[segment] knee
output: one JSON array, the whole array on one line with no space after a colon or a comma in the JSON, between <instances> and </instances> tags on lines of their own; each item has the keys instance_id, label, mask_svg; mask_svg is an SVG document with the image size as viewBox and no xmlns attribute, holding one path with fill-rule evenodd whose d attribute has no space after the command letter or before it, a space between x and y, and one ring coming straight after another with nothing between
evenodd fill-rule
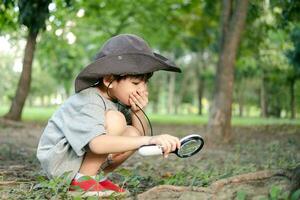
<instances>
[{"instance_id":1,"label":"knee","mask_svg":"<svg viewBox=\"0 0 300 200\"><path fill-rule=\"evenodd\" d=\"M118 111L109 110L106 114L106 122L105 122L107 133L113 135L121 135L124 131L127 126L126 120L124 115L120 112Z\"/></svg>"}]
</instances>

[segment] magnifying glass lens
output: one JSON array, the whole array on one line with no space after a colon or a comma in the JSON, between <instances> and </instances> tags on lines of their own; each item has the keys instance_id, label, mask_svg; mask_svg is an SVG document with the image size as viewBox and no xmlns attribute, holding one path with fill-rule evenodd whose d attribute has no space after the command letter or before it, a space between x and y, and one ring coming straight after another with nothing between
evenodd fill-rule
<instances>
[{"instance_id":1,"label":"magnifying glass lens","mask_svg":"<svg viewBox=\"0 0 300 200\"><path fill-rule=\"evenodd\" d=\"M187 156L192 154L199 149L202 143L200 140L191 140L183 144L179 150L178 149L178 154L181 156Z\"/></svg>"},{"instance_id":2,"label":"magnifying glass lens","mask_svg":"<svg viewBox=\"0 0 300 200\"><path fill-rule=\"evenodd\" d=\"M204 144L204 141L200 135L194 134L192 134L185 137L180 140L181 146L178 150L178 148L174 151L170 153L172 153L176 154L178 157L183 158L189 157L199 152L202 148ZM161 155L164 153L163 152L162 148L154 144L150 145L145 145L140 147L138 151L140 155L146 156L155 155Z\"/></svg>"}]
</instances>

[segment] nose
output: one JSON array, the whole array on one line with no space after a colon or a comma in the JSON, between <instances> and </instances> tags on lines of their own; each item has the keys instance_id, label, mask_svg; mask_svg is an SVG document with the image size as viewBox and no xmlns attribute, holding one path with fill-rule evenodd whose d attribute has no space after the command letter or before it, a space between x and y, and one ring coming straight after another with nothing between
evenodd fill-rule
<instances>
[{"instance_id":1,"label":"nose","mask_svg":"<svg viewBox=\"0 0 300 200\"><path fill-rule=\"evenodd\" d=\"M143 82L140 84L140 86L138 90L143 91L147 91L147 83Z\"/></svg>"}]
</instances>

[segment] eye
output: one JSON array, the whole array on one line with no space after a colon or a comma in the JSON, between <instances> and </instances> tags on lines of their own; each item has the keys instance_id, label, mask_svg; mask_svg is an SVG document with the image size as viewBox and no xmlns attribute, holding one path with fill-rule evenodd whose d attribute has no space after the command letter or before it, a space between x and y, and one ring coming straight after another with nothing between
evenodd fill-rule
<instances>
[{"instance_id":1,"label":"eye","mask_svg":"<svg viewBox=\"0 0 300 200\"><path fill-rule=\"evenodd\" d=\"M135 85L137 85L141 82L131 82Z\"/></svg>"}]
</instances>

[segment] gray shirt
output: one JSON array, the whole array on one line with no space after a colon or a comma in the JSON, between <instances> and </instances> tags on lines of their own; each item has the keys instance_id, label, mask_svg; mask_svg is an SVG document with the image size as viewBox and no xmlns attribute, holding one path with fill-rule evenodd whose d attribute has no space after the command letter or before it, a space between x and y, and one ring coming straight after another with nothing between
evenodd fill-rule
<instances>
[{"instance_id":1,"label":"gray shirt","mask_svg":"<svg viewBox=\"0 0 300 200\"><path fill-rule=\"evenodd\" d=\"M50 119L41 136L37 150L37 157L39 160L43 169L49 178L62 175L63 173L68 172L68 177L73 178L78 171L81 165L83 157L86 151L86 147L91 140L95 137L106 133L105 124L105 112L108 110L120 110L125 116L129 124L130 122L130 111L122 106L119 106L111 101L101 96L99 91L97 88L91 87L73 95L67 99L65 103L56 111Z\"/></svg>"}]
</instances>

